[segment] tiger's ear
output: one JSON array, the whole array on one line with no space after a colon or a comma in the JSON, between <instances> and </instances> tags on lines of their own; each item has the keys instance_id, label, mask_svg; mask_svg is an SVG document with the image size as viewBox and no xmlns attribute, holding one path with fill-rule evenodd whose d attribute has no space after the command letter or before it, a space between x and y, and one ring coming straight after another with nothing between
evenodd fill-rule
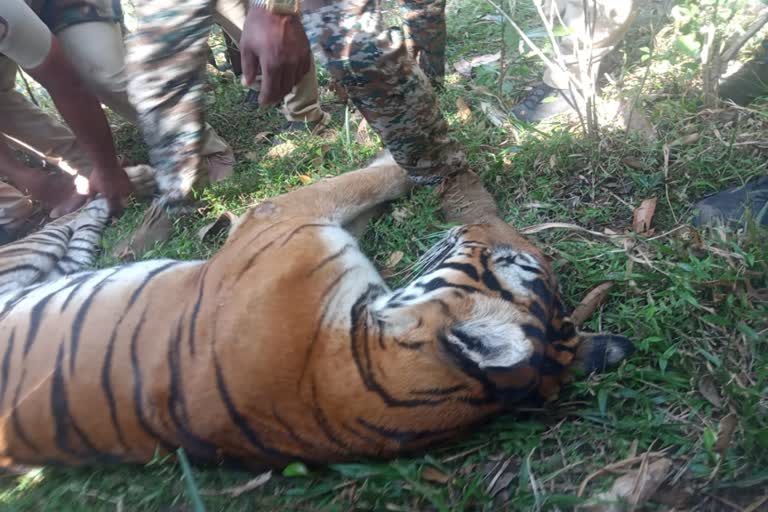
<instances>
[{"instance_id":1,"label":"tiger's ear","mask_svg":"<svg viewBox=\"0 0 768 512\"><path fill-rule=\"evenodd\" d=\"M514 323L506 322L491 318L485 318L460 323L452 327L446 337L452 348L464 358L469 359L483 369L490 368L509 368L531 357L534 351L534 347L520 326Z\"/></svg>"},{"instance_id":2,"label":"tiger's ear","mask_svg":"<svg viewBox=\"0 0 768 512\"><path fill-rule=\"evenodd\" d=\"M602 372L618 366L620 362L629 356L635 351L635 347L629 338L620 335L600 334L588 334L580 333L582 340L578 347L571 367L576 371L588 374L595 372Z\"/></svg>"}]
</instances>

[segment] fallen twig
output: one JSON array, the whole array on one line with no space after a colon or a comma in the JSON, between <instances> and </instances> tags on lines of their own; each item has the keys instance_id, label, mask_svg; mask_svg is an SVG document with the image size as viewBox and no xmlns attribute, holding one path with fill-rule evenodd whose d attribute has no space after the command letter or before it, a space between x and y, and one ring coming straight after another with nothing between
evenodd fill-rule
<instances>
[{"instance_id":1,"label":"fallen twig","mask_svg":"<svg viewBox=\"0 0 768 512\"><path fill-rule=\"evenodd\" d=\"M260 487L269 481L272 476L272 471L268 471L263 473L241 485L229 488L218 490L202 490L199 494L207 496L224 496L226 495L235 498Z\"/></svg>"},{"instance_id":2,"label":"fallen twig","mask_svg":"<svg viewBox=\"0 0 768 512\"><path fill-rule=\"evenodd\" d=\"M627 237L623 235L611 235L590 230L586 228L570 223L550 222L535 225L524 228L520 230L520 233L527 235L533 234L552 229L562 229L576 231L586 233L597 237L609 239L622 239Z\"/></svg>"},{"instance_id":3,"label":"fallen twig","mask_svg":"<svg viewBox=\"0 0 768 512\"><path fill-rule=\"evenodd\" d=\"M606 282L591 290L581 301L576 307L570 317L573 322L577 327L582 325L586 320L590 318L596 309L604 302L607 297L608 293L613 286L613 282Z\"/></svg>"}]
</instances>

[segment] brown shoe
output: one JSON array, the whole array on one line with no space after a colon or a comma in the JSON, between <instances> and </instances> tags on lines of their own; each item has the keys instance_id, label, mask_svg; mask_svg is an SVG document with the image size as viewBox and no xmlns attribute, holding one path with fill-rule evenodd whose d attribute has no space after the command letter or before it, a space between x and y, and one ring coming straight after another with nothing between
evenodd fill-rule
<instances>
[{"instance_id":1,"label":"brown shoe","mask_svg":"<svg viewBox=\"0 0 768 512\"><path fill-rule=\"evenodd\" d=\"M484 187L479 177L470 170L447 178L440 186L439 191L442 201L442 210L447 221L461 224L480 223L498 219L500 215L496 202L493 197Z\"/></svg>"},{"instance_id":2,"label":"brown shoe","mask_svg":"<svg viewBox=\"0 0 768 512\"><path fill-rule=\"evenodd\" d=\"M124 261L133 261L146 252L151 249L159 242L163 242L170 238L172 230L172 222L165 210L154 202L145 213L142 223L133 233L130 238L118 244L112 252L112 256Z\"/></svg>"},{"instance_id":3,"label":"brown shoe","mask_svg":"<svg viewBox=\"0 0 768 512\"><path fill-rule=\"evenodd\" d=\"M231 177L234 173L235 159L233 149L227 145L226 150L214 154L203 156L203 165L207 173L208 179L211 184Z\"/></svg>"}]
</instances>

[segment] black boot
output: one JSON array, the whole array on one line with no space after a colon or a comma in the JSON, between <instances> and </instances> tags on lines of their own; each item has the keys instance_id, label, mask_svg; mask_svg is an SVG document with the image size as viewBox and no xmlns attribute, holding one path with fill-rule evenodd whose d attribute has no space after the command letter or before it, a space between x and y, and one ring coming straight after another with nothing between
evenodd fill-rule
<instances>
[{"instance_id":1,"label":"black boot","mask_svg":"<svg viewBox=\"0 0 768 512\"><path fill-rule=\"evenodd\" d=\"M250 89L249 88L244 99L244 104L249 108L257 109L259 106L259 102L260 92Z\"/></svg>"},{"instance_id":2,"label":"black boot","mask_svg":"<svg viewBox=\"0 0 768 512\"><path fill-rule=\"evenodd\" d=\"M768 175L751 181L742 186L731 188L711 195L698 202L694 208L698 211L693 220L695 226L726 226L738 228L745 223L747 213L757 224L768 225Z\"/></svg>"},{"instance_id":3,"label":"black boot","mask_svg":"<svg viewBox=\"0 0 768 512\"><path fill-rule=\"evenodd\" d=\"M539 122L565 112L572 110L571 104L567 101L563 95L563 91L553 88L542 82L534 87L525 99L516 106L511 109L511 113L520 121L532 123Z\"/></svg>"},{"instance_id":4,"label":"black boot","mask_svg":"<svg viewBox=\"0 0 768 512\"><path fill-rule=\"evenodd\" d=\"M720 97L732 101L738 105L745 106L758 97L768 94L768 38L762 42L762 48L755 57L746 63L736 72L725 80L720 85Z\"/></svg>"}]
</instances>

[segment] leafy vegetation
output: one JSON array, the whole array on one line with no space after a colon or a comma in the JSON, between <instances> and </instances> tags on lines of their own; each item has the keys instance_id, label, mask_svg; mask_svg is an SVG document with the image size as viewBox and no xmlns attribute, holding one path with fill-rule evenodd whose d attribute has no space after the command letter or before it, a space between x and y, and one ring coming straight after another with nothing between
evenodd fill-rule
<instances>
[{"instance_id":1,"label":"leafy vegetation","mask_svg":"<svg viewBox=\"0 0 768 512\"><path fill-rule=\"evenodd\" d=\"M768 480L768 240L765 230L753 225L738 233L694 229L689 225L694 202L706 195L768 172L768 103L762 100L746 108L703 109L693 59L678 44L678 29L657 32L669 19L650 15L629 34L616 84L605 89L606 97L625 95L637 98L655 133L630 133L604 126L599 140L583 137L574 123L522 128L505 116L499 127L487 113L504 114L541 70L537 60L521 52L489 4L470 0L454 0L449 3L449 59L452 63L505 46L505 60L476 68L472 79L451 72L440 101L473 166L499 201L508 221L520 228L550 222L573 223L603 235L597 236L568 229L546 229L531 236L552 259L568 301L572 306L599 283L614 281L608 300L589 322L587 328L622 333L633 338L639 351L616 371L574 383L555 404L498 419L454 442L410 458L308 468L296 463L272 478L226 469L188 469L172 459L159 459L145 467L50 469L0 477L0 510L28 511L192 511L198 493L208 511L277 510L568 510L610 487L617 476L643 464L643 454L662 454L672 462L671 471L648 509L763 510ZM254 135L281 125L282 118L276 110L257 111L242 107L244 92L230 75L210 71L209 121L238 152L237 176L196 193L204 206L196 216L177 221L172 239L143 257L206 258L222 243L221 238L200 243L195 232L226 210L240 213L257 201L304 185L305 181L353 170L375 154L379 145L376 136L360 127L361 117L326 93L322 99L334 118L334 132L327 137L291 136L275 147ZM431 235L444 228L434 190L422 189L396 204L394 213L374 221L362 243L395 284L399 273L433 242ZM107 233L101 266L112 264L108 249L137 226L146 204L136 204ZM634 234L631 229L633 212L643 199L657 198L654 233ZM120 150L137 162L146 157L135 128L122 125L117 132ZM517 22L536 35L536 14L519 1ZM680 25L679 10L671 25Z\"/></svg>"}]
</instances>

